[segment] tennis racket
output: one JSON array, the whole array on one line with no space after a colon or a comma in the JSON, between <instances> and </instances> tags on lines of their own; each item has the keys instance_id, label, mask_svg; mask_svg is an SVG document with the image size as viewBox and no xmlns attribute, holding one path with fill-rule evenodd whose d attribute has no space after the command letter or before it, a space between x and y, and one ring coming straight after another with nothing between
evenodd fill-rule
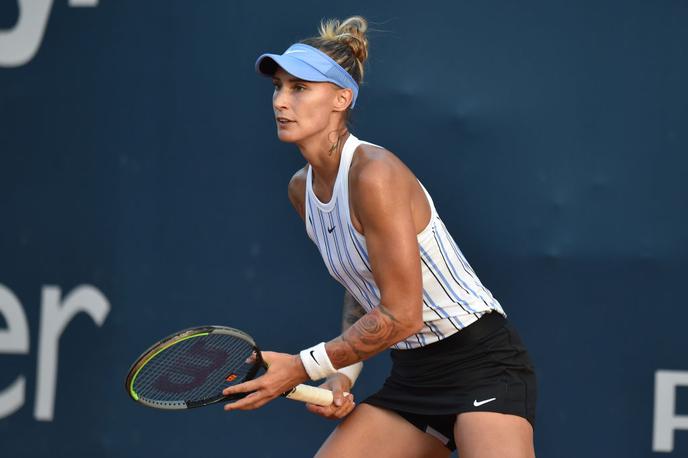
<instances>
[{"instance_id":1,"label":"tennis racket","mask_svg":"<svg viewBox=\"0 0 688 458\"><path fill-rule=\"evenodd\" d=\"M220 402L240 399L250 393L225 396L222 389L253 379L260 370L267 367L255 342L249 335L237 329L221 326L201 326L182 330L167 337L154 344L139 357L130 368L125 384L128 395L134 400L148 407L166 410L183 410ZM302 384L283 394L287 398L323 406L329 406L333 400L332 391Z\"/></svg>"}]
</instances>

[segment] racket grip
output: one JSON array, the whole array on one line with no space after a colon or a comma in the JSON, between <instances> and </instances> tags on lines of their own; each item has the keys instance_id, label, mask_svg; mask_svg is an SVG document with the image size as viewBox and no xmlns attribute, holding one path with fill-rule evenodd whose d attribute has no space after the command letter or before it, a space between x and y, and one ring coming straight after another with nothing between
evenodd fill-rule
<instances>
[{"instance_id":1,"label":"racket grip","mask_svg":"<svg viewBox=\"0 0 688 458\"><path fill-rule=\"evenodd\" d=\"M293 400L309 403L321 406L328 406L332 404L333 400L333 395L332 391L325 389L302 384L295 387L290 391L285 394L286 397Z\"/></svg>"}]
</instances>

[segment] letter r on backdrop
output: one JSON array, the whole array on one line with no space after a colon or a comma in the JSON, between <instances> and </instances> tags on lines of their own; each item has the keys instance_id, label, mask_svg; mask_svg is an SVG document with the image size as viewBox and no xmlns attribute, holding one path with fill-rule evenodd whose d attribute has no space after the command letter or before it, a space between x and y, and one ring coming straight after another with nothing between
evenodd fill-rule
<instances>
[{"instance_id":1,"label":"letter r on backdrop","mask_svg":"<svg viewBox=\"0 0 688 458\"><path fill-rule=\"evenodd\" d=\"M674 447L674 430L688 430L688 415L677 415L675 411L676 401L676 388L680 386L688 387L688 372L682 371L659 370L655 372L655 391L654 414L653 437L653 452L672 452Z\"/></svg>"}]
</instances>

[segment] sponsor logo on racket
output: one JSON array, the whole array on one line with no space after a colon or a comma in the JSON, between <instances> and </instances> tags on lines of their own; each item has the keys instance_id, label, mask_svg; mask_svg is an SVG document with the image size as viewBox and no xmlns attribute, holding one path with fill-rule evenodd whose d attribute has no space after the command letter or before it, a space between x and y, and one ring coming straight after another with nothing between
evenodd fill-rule
<instances>
[{"instance_id":1,"label":"sponsor logo on racket","mask_svg":"<svg viewBox=\"0 0 688 458\"><path fill-rule=\"evenodd\" d=\"M229 359L230 355L221 349L210 347L205 345L204 341L198 341L189 348L169 370L157 377L153 384L155 388L163 392L170 393L182 393L193 389L203 385L212 373L219 368Z\"/></svg>"}]
</instances>

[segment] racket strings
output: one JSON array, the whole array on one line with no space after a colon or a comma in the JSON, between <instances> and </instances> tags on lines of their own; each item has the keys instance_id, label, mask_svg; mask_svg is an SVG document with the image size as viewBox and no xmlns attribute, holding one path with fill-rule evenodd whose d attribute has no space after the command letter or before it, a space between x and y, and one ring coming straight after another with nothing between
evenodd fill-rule
<instances>
[{"instance_id":1,"label":"racket strings","mask_svg":"<svg viewBox=\"0 0 688 458\"><path fill-rule=\"evenodd\" d=\"M222 388L244 381L256 364L251 357L255 348L246 341L235 336L220 334L210 334L204 336L189 338L176 343L158 353L143 366L137 376L133 388L139 397L152 401L166 403L182 403L186 401L197 401L211 398L220 394Z\"/></svg>"}]
</instances>

